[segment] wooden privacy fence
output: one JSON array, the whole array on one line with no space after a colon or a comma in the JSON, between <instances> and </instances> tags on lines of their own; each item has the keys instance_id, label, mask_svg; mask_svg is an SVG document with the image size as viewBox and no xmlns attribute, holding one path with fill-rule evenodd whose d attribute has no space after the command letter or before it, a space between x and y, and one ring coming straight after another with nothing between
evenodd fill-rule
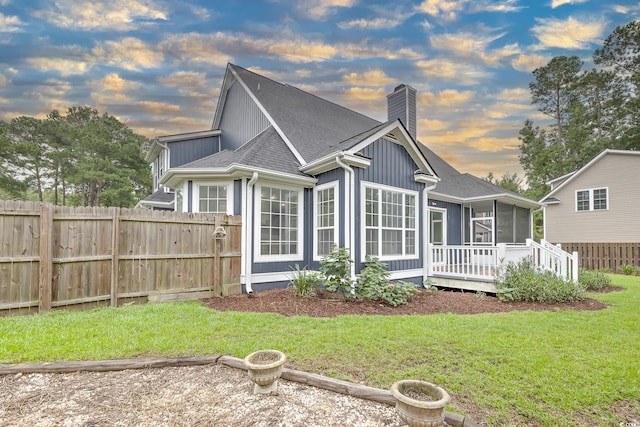
<instances>
[{"instance_id":1,"label":"wooden privacy fence","mask_svg":"<svg viewBox=\"0 0 640 427\"><path fill-rule=\"evenodd\" d=\"M638 243L562 243L561 246L565 251L577 251L579 255L579 263L580 267L591 270L609 270L613 272L617 272L621 266L627 264L640 266L640 242Z\"/></svg>"},{"instance_id":2,"label":"wooden privacy fence","mask_svg":"<svg viewBox=\"0 0 640 427\"><path fill-rule=\"evenodd\" d=\"M131 300L145 300L195 299L241 292L240 277L241 253L241 217L235 216L182 213L138 209L81 207L61 207L43 203L11 201L0 201L0 310L46 311L53 307L76 305L118 305Z\"/></svg>"}]
</instances>

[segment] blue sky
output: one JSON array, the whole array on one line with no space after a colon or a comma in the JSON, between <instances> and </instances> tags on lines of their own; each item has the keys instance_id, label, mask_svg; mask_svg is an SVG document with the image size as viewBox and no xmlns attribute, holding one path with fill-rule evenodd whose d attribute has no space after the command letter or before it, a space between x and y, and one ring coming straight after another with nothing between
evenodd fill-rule
<instances>
[{"instance_id":1,"label":"blue sky","mask_svg":"<svg viewBox=\"0 0 640 427\"><path fill-rule=\"evenodd\" d=\"M64 112L71 106L88 105L117 117L138 133L149 137L210 129L226 64L230 62L361 112L379 120L386 121L386 95L401 82L418 89L418 138L460 170L480 176L522 172L518 164L518 133L527 117L543 125L544 119L530 103L528 85L533 79L532 71L558 55L578 55L585 63L585 69L592 68L592 53L616 27L640 18L640 2L618 0L600 1L572 0L406 0L384 1L351 0L175 1L149 0L96 0L83 2L71 0L0 0L0 119L7 121L22 114L42 118L54 108Z\"/></svg>"}]
</instances>

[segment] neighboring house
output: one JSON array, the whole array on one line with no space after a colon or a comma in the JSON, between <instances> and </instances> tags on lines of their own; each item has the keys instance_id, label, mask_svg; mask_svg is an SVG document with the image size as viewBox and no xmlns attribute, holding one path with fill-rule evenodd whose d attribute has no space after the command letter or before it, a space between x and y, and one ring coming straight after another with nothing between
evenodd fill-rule
<instances>
[{"instance_id":1,"label":"neighboring house","mask_svg":"<svg viewBox=\"0 0 640 427\"><path fill-rule=\"evenodd\" d=\"M638 212L640 205L640 152L606 149L579 170L550 181L551 190L540 202L544 207L544 234L547 241L560 245L567 250L577 250L585 263L584 252L588 250L587 245L593 248L604 248L613 244L618 250L607 251L607 257L613 261L610 265L582 265L589 268L615 268L621 263L614 261L614 252L618 252L618 257L625 244L635 244L637 257L640 250L640 216Z\"/></svg>"},{"instance_id":2,"label":"neighboring house","mask_svg":"<svg viewBox=\"0 0 640 427\"><path fill-rule=\"evenodd\" d=\"M416 90L401 84L388 97L388 121L383 123L289 85L279 83L235 65L228 64L211 130L201 132L161 137L154 142L147 158L153 165L155 193L139 205L153 207L153 199L159 195L175 194L173 209L184 212L208 212L239 215L243 218L241 279L246 292L288 284L296 264L317 271L321 259L335 245L348 248L354 261L352 275L358 274L363 267L366 256L378 257L387 264L392 278L412 281L420 285L429 274L430 261L434 256L430 245L493 248L499 243L524 243L531 235L531 209L540 207L537 203L468 174L462 174L416 140Z\"/></svg>"}]
</instances>

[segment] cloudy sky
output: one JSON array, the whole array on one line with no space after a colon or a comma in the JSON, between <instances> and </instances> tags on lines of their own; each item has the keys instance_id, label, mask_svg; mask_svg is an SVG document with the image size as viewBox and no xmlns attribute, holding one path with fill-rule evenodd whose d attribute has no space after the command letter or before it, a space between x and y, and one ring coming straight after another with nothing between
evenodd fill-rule
<instances>
[{"instance_id":1,"label":"cloudy sky","mask_svg":"<svg viewBox=\"0 0 640 427\"><path fill-rule=\"evenodd\" d=\"M462 171L480 175L522 172L518 165L518 133L527 117L541 124L543 119L530 104L528 85L533 79L532 71L559 55L577 55L585 61L585 69L592 68L591 54L616 27L640 18L640 2L625 0L405 0L383 1L359 0L91 0L0 0L0 121L24 115L42 118L55 108L63 112L72 106L87 105L117 117L138 133L151 137L210 128L226 64L230 62L308 91L382 121L386 121L386 96L400 82L418 89L418 138Z\"/></svg>"}]
</instances>

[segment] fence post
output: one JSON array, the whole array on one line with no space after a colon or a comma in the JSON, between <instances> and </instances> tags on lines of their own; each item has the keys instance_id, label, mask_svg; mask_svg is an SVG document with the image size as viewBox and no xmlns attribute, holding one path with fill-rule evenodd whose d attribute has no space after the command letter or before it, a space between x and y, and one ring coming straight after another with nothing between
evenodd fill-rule
<instances>
[{"instance_id":1,"label":"fence post","mask_svg":"<svg viewBox=\"0 0 640 427\"><path fill-rule=\"evenodd\" d=\"M53 205L42 203L40 209L39 251L39 312L44 313L51 309L52 295L52 259L53 249L52 245L53 217Z\"/></svg>"},{"instance_id":2,"label":"fence post","mask_svg":"<svg viewBox=\"0 0 640 427\"><path fill-rule=\"evenodd\" d=\"M112 247L111 254L112 252L111 275L111 298L110 305L117 308L118 302L118 285L119 263L119 235L120 213L120 208L116 208L112 210L112 236L111 243Z\"/></svg>"},{"instance_id":3,"label":"fence post","mask_svg":"<svg viewBox=\"0 0 640 427\"><path fill-rule=\"evenodd\" d=\"M579 255L577 251L573 251L575 252L572 252L572 278L574 283L578 283L579 281Z\"/></svg>"}]
</instances>

